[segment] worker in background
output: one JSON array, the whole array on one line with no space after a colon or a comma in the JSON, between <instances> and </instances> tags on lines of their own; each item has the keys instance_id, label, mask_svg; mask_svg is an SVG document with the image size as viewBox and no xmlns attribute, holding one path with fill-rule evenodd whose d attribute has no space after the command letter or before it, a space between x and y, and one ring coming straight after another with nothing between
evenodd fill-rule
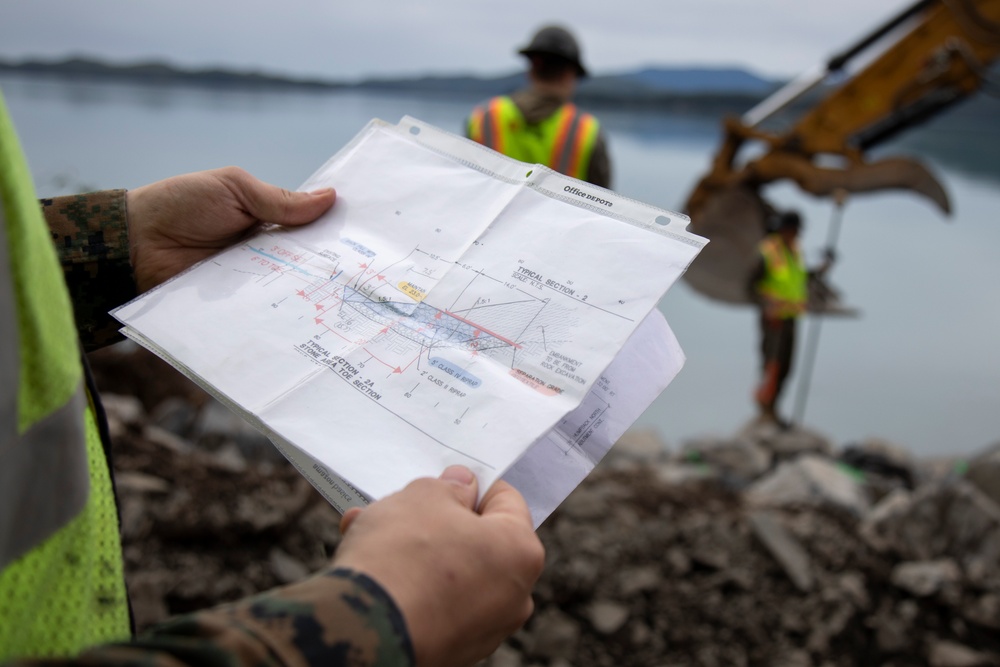
<instances>
[{"instance_id":1,"label":"worker in background","mask_svg":"<svg viewBox=\"0 0 1000 667\"><path fill-rule=\"evenodd\" d=\"M498 96L475 108L468 120L466 130L468 137L514 159L535 164L543 164L561 173L607 188L611 188L611 168L606 143L598 121L593 115L580 111L571 101L579 80L588 74L581 61L580 47L572 34L562 27L548 26L540 29L527 46L518 51L529 60L528 87L509 96Z\"/></svg>"},{"instance_id":2,"label":"worker in background","mask_svg":"<svg viewBox=\"0 0 1000 667\"><path fill-rule=\"evenodd\" d=\"M751 300L759 306L760 316L762 369L760 382L755 392L760 420L773 422L784 428L788 423L777 415L776 405L791 369L794 354L797 320L807 309L810 272L806 267L799 246L798 239L802 224L800 215L794 211L788 211L779 215L775 230L759 242L760 262L750 281ZM833 251L827 248L824 263L812 272L821 276L829 269L834 259Z\"/></svg>"},{"instance_id":3,"label":"worker in background","mask_svg":"<svg viewBox=\"0 0 1000 667\"><path fill-rule=\"evenodd\" d=\"M265 221L298 226L316 219L335 202L333 189L295 194L267 184L234 167L176 177L130 191L119 190L45 200L40 207L16 136L0 94L0 661L16 665L68 664L173 666L246 665L471 665L489 654L532 613L531 590L542 569L543 553L524 500L512 487L500 481L487 491L476 510L477 480L468 468L451 466L437 479L422 479L362 510L352 509L342 519L343 540L329 566L306 580L249 599L175 619L132 639L106 423L82 352L113 341L115 326L106 311L238 240Z\"/></svg>"}]
</instances>

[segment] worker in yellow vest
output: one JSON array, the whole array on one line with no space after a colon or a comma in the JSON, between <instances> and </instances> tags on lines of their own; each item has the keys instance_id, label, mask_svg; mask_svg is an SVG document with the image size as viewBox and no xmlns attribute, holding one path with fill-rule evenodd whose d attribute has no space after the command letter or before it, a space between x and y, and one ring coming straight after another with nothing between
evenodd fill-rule
<instances>
[{"instance_id":1,"label":"worker in yellow vest","mask_svg":"<svg viewBox=\"0 0 1000 667\"><path fill-rule=\"evenodd\" d=\"M529 60L528 87L509 96L497 96L476 107L467 122L466 131L468 137L514 159L535 164L543 164L559 172L605 188L611 188L611 167L605 138L595 117L578 109L571 101L579 80L587 76L578 43L570 32L560 26L547 26L538 31L527 46L518 51Z\"/></svg>"},{"instance_id":2,"label":"worker in yellow vest","mask_svg":"<svg viewBox=\"0 0 1000 667\"><path fill-rule=\"evenodd\" d=\"M489 654L532 613L531 588L540 574L544 555L522 496L502 481L487 491L476 510L477 481L467 467L451 466L437 479L422 479L362 510L350 510L340 523L344 537L330 565L306 580L249 599L180 618L132 639L106 424L82 352L114 339L108 309L154 286L239 239L263 221L287 225L307 224L334 204L333 189L297 194L266 184L234 167L176 177L131 191L118 190L38 201L15 133L0 94L0 665L76 664L178 666L187 665L470 665Z\"/></svg>"},{"instance_id":3,"label":"worker in yellow vest","mask_svg":"<svg viewBox=\"0 0 1000 667\"><path fill-rule=\"evenodd\" d=\"M751 298L758 304L760 315L762 368L760 381L755 392L755 400L759 409L759 418L783 426L788 424L777 415L776 405L791 369L794 354L797 320L807 309L810 271L806 268L798 242L802 218L796 211L788 211L779 216L776 230L766 236L759 244L760 262L750 281ZM812 272L819 274L825 273L833 263L833 253L828 249L824 263Z\"/></svg>"}]
</instances>

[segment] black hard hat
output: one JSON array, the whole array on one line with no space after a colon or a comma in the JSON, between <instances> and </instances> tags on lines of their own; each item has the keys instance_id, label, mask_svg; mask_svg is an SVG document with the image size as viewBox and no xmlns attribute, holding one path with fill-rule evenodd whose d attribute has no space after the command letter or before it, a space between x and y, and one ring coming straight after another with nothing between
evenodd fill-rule
<instances>
[{"instance_id":1,"label":"black hard hat","mask_svg":"<svg viewBox=\"0 0 1000 667\"><path fill-rule=\"evenodd\" d=\"M793 229L797 230L801 229L802 223L800 214L796 211L790 210L782 213L778 219L777 229Z\"/></svg>"},{"instance_id":2,"label":"black hard hat","mask_svg":"<svg viewBox=\"0 0 1000 667\"><path fill-rule=\"evenodd\" d=\"M575 65L579 77L587 77L587 72L581 61L579 44L568 30L558 26L546 26L537 31L528 45L517 52L529 57L534 54L553 55L564 59Z\"/></svg>"}]
</instances>

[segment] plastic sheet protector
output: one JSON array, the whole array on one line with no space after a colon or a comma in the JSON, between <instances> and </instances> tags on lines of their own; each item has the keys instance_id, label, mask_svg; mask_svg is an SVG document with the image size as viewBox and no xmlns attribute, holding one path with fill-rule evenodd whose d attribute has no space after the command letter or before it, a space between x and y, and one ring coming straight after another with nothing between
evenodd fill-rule
<instances>
[{"instance_id":1,"label":"plastic sheet protector","mask_svg":"<svg viewBox=\"0 0 1000 667\"><path fill-rule=\"evenodd\" d=\"M332 185L339 193L334 207L315 223L296 229L267 228L113 311L127 336L157 353L263 431L335 507L342 511L392 493L420 476L437 476L449 464L463 464L477 473L482 491L503 477L525 494L537 526L566 497L681 369L684 354L655 305L707 242L685 231L687 218L559 174L544 167L514 161L480 145L408 117L396 125L374 120L300 187L306 191Z\"/></svg>"}]
</instances>

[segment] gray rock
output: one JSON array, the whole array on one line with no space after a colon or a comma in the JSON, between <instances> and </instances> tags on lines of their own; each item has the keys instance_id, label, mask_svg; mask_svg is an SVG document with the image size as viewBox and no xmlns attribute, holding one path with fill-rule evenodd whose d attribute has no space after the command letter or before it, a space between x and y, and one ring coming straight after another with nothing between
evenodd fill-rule
<instances>
[{"instance_id":1,"label":"gray rock","mask_svg":"<svg viewBox=\"0 0 1000 667\"><path fill-rule=\"evenodd\" d=\"M691 550L691 561L697 565L702 566L722 572L728 571L736 555L724 550L719 549L717 545L709 542L706 542L695 545Z\"/></svg>"},{"instance_id":2,"label":"gray rock","mask_svg":"<svg viewBox=\"0 0 1000 667\"><path fill-rule=\"evenodd\" d=\"M128 426L137 426L141 425L146 416L144 407L139 399L133 396L101 393L101 401L109 420L116 420Z\"/></svg>"},{"instance_id":3,"label":"gray rock","mask_svg":"<svg viewBox=\"0 0 1000 667\"><path fill-rule=\"evenodd\" d=\"M152 412L150 416L150 421L157 426L179 436L186 436L190 434L198 416L198 412L190 402L179 397L170 397L159 403Z\"/></svg>"},{"instance_id":4,"label":"gray rock","mask_svg":"<svg viewBox=\"0 0 1000 667\"><path fill-rule=\"evenodd\" d=\"M652 565L625 569L618 574L618 591L622 597L628 599L638 593L656 590L662 581L662 577L657 566Z\"/></svg>"},{"instance_id":5,"label":"gray rock","mask_svg":"<svg viewBox=\"0 0 1000 667\"><path fill-rule=\"evenodd\" d=\"M633 621L629 626L630 640L632 644L639 646L649 643L653 637L653 633L647 624L641 621Z\"/></svg>"},{"instance_id":6,"label":"gray rock","mask_svg":"<svg viewBox=\"0 0 1000 667\"><path fill-rule=\"evenodd\" d=\"M708 463L728 474L747 481L752 480L767 471L771 463L771 455L765 448L748 439L702 439L685 442L681 454L683 459L691 463L698 462Z\"/></svg>"},{"instance_id":7,"label":"gray rock","mask_svg":"<svg viewBox=\"0 0 1000 667\"><path fill-rule=\"evenodd\" d=\"M976 598L971 604L967 604L962 607L961 611L964 617L969 620L982 626L1000 630L1000 593L987 593Z\"/></svg>"},{"instance_id":8,"label":"gray rock","mask_svg":"<svg viewBox=\"0 0 1000 667\"><path fill-rule=\"evenodd\" d=\"M645 429L628 430L618 441L609 452L608 459L613 460L623 459L629 461L644 463L648 463L664 461L669 453L666 445L655 430Z\"/></svg>"},{"instance_id":9,"label":"gray rock","mask_svg":"<svg viewBox=\"0 0 1000 667\"><path fill-rule=\"evenodd\" d=\"M931 667L987 667L1000 664L1000 656L976 651L959 643L948 641L936 641L930 647L928 653L928 659Z\"/></svg>"},{"instance_id":10,"label":"gray rock","mask_svg":"<svg viewBox=\"0 0 1000 667\"><path fill-rule=\"evenodd\" d=\"M548 607L535 615L534 622L531 628L528 650L530 655L551 660L561 659L570 660L575 654L581 631L578 623L555 607Z\"/></svg>"},{"instance_id":11,"label":"gray rock","mask_svg":"<svg viewBox=\"0 0 1000 667\"><path fill-rule=\"evenodd\" d=\"M622 604L608 600L596 600L587 607L587 617L591 624L597 632L603 635L612 635L624 626L629 617L629 608Z\"/></svg>"},{"instance_id":12,"label":"gray rock","mask_svg":"<svg viewBox=\"0 0 1000 667\"><path fill-rule=\"evenodd\" d=\"M823 655L829 652L831 642L842 635L852 618L856 617L857 611L853 606L842 601L832 601L822 606L822 616L815 621L806 642L806 647L815 654ZM823 591L825 598L827 591Z\"/></svg>"},{"instance_id":13,"label":"gray rock","mask_svg":"<svg viewBox=\"0 0 1000 667\"><path fill-rule=\"evenodd\" d=\"M101 395L101 401L105 410L109 435L113 441L119 440L127 435L130 427L140 427L145 417L145 411L140 401L135 397L108 393Z\"/></svg>"},{"instance_id":14,"label":"gray rock","mask_svg":"<svg viewBox=\"0 0 1000 667\"><path fill-rule=\"evenodd\" d=\"M300 561L279 548L274 548L270 551L268 560L272 570L279 581L283 583L292 583L306 578L310 573L308 568Z\"/></svg>"},{"instance_id":15,"label":"gray rock","mask_svg":"<svg viewBox=\"0 0 1000 667\"><path fill-rule=\"evenodd\" d=\"M686 552L678 548L669 548L666 553L664 559L671 569L671 574L677 576L682 576L686 574L690 571L692 566L691 559Z\"/></svg>"},{"instance_id":16,"label":"gray rock","mask_svg":"<svg viewBox=\"0 0 1000 667\"><path fill-rule=\"evenodd\" d=\"M1000 506L1000 442L993 445L969 461L965 477L983 493Z\"/></svg>"},{"instance_id":17,"label":"gray rock","mask_svg":"<svg viewBox=\"0 0 1000 667\"><path fill-rule=\"evenodd\" d=\"M588 529L588 525L572 520L564 520L555 524L554 535L558 544L570 551L583 555L599 556L604 549L604 544L599 535L592 530Z\"/></svg>"},{"instance_id":18,"label":"gray rock","mask_svg":"<svg viewBox=\"0 0 1000 667\"><path fill-rule=\"evenodd\" d=\"M802 454L812 453L823 455L828 455L834 450L830 440L818 432L796 425L786 429L782 429L772 422L766 421L752 420L743 427L738 433L738 437L747 439L764 447L776 457L782 460L796 457Z\"/></svg>"},{"instance_id":19,"label":"gray rock","mask_svg":"<svg viewBox=\"0 0 1000 667\"><path fill-rule=\"evenodd\" d=\"M497 649L484 663L486 667L521 667L523 663L520 653L507 644L501 644Z\"/></svg>"},{"instance_id":20,"label":"gray rock","mask_svg":"<svg viewBox=\"0 0 1000 667\"><path fill-rule=\"evenodd\" d=\"M906 561L928 561L944 558L955 559L971 583L984 583L996 575L997 565L1000 561L1000 507L967 481L958 480L920 487L906 502L895 501L891 511L883 511L868 517L863 528L865 536L874 536L875 541L888 545Z\"/></svg>"},{"instance_id":21,"label":"gray rock","mask_svg":"<svg viewBox=\"0 0 1000 667\"><path fill-rule=\"evenodd\" d=\"M750 513L749 520L755 535L776 560L797 589L804 593L813 590L814 582L809 555L792 535L783 527L772 513L760 511Z\"/></svg>"},{"instance_id":22,"label":"gray rock","mask_svg":"<svg viewBox=\"0 0 1000 667\"><path fill-rule=\"evenodd\" d=\"M571 557L560 570L558 578L559 583L568 591L586 595L592 592L601 574L601 565L597 560L578 554Z\"/></svg>"},{"instance_id":23,"label":"gray rock","mask_svg":"<svg viewBox=\"0 0 1000 667\"><path fill-rule=\"evenodd\" d=\"M886 440L875 438L870 438L859 443L850 445L844 448L837 457L841 462L852 467L862 474L872 496L879 499L897 488L913 489L916 477L913 458L907 450Z\"/></svg>"},{"instance_id":24,"label":"gray rock","mask_svg":"<svg viewBox=\"0 0 1000 667\"><path fill-rule=\"evenodd\" d=\"M171 486L169 482L159 477L135 471L120 471L115 476L115 484L117 489L123 492L148 493L166 493L170 490Z\"/></svg>"},{"instance_id":25,"label":"gray rock","mask_svg":"<svg viewBox=\"0 0 1000 667\"><path fill-rule=\"evenodd\" d=\"M119 513L120 519L120 530L125 541L138 540L147 536L152 523L149 508L146 502L146 498L141 495L129 495L124 493L120 496L122 500Z\"/></svg>"},{"instance_id":26,"label":"gray rock","mask_svg":"<svg viewBox=\"0 0 1000 667\"><path fill-rule=\"evenodd\" d=\"M912 504L912 496L910 492L902 489L896 489L881 499L869 512L864 518L859 527L859 533L875 550L886 551L890 549L892 545L891 535L888 534L895 522L899 520L909 512Z\"/></svg>"},{"instance_id":27,"label":"gray rock","mask_svg":"<svg viewBox=\"0 0 1000 667\"><path fill-rule=\"evenodd\" d=\"M918 486L938 482L952 481L964 476L968 466L967 458L956 456L942 456L917 460L914 465Z\"/></svg>"},{"instance_id":28,"label":"gray rock","mask_svg":"<svg viewBox=\"0 0 1000 667\"><path fill-rule=\"evenodd\" d=\"M791 458L810 453L826 456L830 455L834 448L830 440L819 432L799 426L780 431L766 442L767 446L777 458L782 459Z\"/></svg>"},{"instance_id":29,"label":"gray rock","mask_svg":"<svg viewBox=\"0 0 1000 667\"><path fill-rule=\"evenodd\" d=\"M880 438L871 437L861 441L857 446L860 450L881 456L892 463L900 467L909 469L913 467L914 461L912 454L904 447L896 443Z\"/></svg>"},{"instance_id":30,"label":"gray rock","mask_svg":"<svg viewBox=\"0 0 1000 667\"><path fill-rule=\"evenodd\" d=\"M234 442L229 442L214 453L205 456L206 463L218 469L230 472L239 473L245 471L248 464L239 447Z\"/></svg>"},{"instance_id":31,"label":"gray rock","mask_svg":"<svg viewBox=\"0 0 1000 667\"><path fill-rule=\"evenodd\" d=\"M685 486L692 483L696 484L719 478L719 471L706 464L688 464L669 462L655 467L658 480L671 486Z\"/></svg>"},{"instance_id":32,"label":"gray rock","mask_svg":"<svg viewBox=\"0 0 1000 667\"><path fill-rule=\"evenodd\" d=\"M818 506L836 507L858 516L863 515L868 509L869 503L863 487L857 480L830 460L816 455L804 455L794 460L783 463L776 469L753 484L746 492L746 497L752 504L765 507Z\"/></svg>"},{"instance_id":33,"label":"gray rock","mask_svg":"<svg viewBox=\"0 0 1000 667\"><path fill-rule=\"evenodd\" d=\"M169 616L169 610L164 599L164 592L170 588L170 583L154 572L145 572L130 578L128 582L128 594L130 605L134 610L134 620L138 627L145 627L160 621Z\"/></svg>"},{"instance_id":34,"label":"gray rock","mask_svg":"<svg viewBox=\"0 0 1000 667\"><path fill-rule=\"evenodd\" d=\"M166 449L175 454L186 455L192 450L191 444L185 440L171 432L160 427L147 424L143 431L143 439L147 442Z\"/></svg>"},{"instance_id":35,"label":"gray rock","mask_svg":"<svg viewBox=\"0 0 1000 667\"><path fill-rule=\"evenodd\" d=\"M946 588L956 586L961 580L961 572L957 564L952 559L942 559L933 561L909 562L901 563L894 567L890 576L891 582L896 586L918 597L927 597L940 592Z\"/></svg>"},{"instance_id":36,"label":"gray rock","mask_svg":"<svg viewBox=\"0 0 1000 667\"><path fill-rule=\"evenodd\" d=\"M569 495L560 507L563 514L572 518L582 520L595 519L607 515L612 507L601 490L584 487L579 487Z\"/></svg>"},{"instance_id":37,"label":"gray rock","mask_svg":"<svg viewBox=\"0 0 1000 667\"><path fill-rule=\"evenodd\" d=\"M865 577L862 573L855 571L842 573L837 579L837 587L840 594L857 609L864 610L869 607L871 601Z\"/></svg>"},{"instance_id":38,"label":"gray rock","mask_svg":"<svg viewBox=\"0 0 1000 667\"><path fill-rule=\"evenodd\" d=\"M783 667L812 667L813 663L808 652L800 649L791 649L780 655L774 664Z\"/></svg>"},{"instance_id":39,"label":"gray rock","mask_svg":"<svg viewBox=\"0 0 1000 667\"><path fill-rule=\"evenodd\" d=\"M245 457L256 460L280 460L281 455L265 436L250 424L220 402L211 400L201 409L194 427L194 438L200 442L234 442Z\"/></svg>"},{"instance_id":40,"label":"gray rock","mask_svg":"<svg viewBox=\"0 0 1000 667\"><path fill-rule=\"evenodd\" d=\"M873 622L876 645L881 652L888 654L896 653L905 650L911 641L911 631L909 625L895 619L887 618L882 618Z\"/></svg>"},{"instance_id":41,"label":"gray rock","mask_svg":"<svg viewBox=\"0 0 1000 667\"><path fill-rule=\"evenodd\" d=\"M890 605L887 599L883 605L867 624L875 630L876 643L880 651L887 654L897 653L908 648L914 639L913 626L919 615L919 609L913 600L906 600L894 605Z\"/></svg>"}]
</instances>

